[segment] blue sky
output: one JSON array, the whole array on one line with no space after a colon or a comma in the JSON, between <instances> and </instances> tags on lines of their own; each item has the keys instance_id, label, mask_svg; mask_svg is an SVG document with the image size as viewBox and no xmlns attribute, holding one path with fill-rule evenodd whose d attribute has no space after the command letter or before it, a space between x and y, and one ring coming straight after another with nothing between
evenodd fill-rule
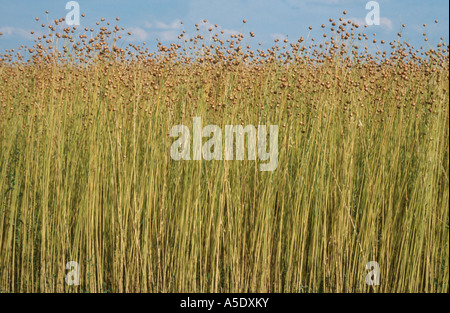
<instances>
[{"instance_id":1,"label":"blue sky","mask_svg":"<svg viewBox=\"0 0 450 313\"><path fill-rule=\"evenodd\" d=\"M367 1L360 0L191 0L78 0L81 10L86 16L81 22L81 27L92 27L102 17L114 23L116 17L120 17L120 25L133 33L131 40L137 43L145 42L152 48L156 47L156 37L164 43L176 42L177 37L184 28L188 35L195 33L194 24L206 19L210 24L218 24L227 35L241 32L247 36L251 30L257 35L248 44L256 47L260 41L265 49L271 47L275 38L283 39L287 37L293 41L309 34L308 26L313 26L311 37L322 39L323 30L319 26L324 23L328 25L328 18L339 19L344 9L348 12L345 18L364 23L367 12L365 8ZM417 47L429 45L423 41L423 23L427 24L426 31L429 44L435 46L442 36L448 44L449 30L449 2L445 0L379 0L380 8L381 26L370 26L364 31L368 34L376 33L379 40L384 39L388 42L396 38L398 32L402 31L404 39ZM7 49L16 48L23 44L33 46L30 30L40 31L40 24L46 22L45 10L49 10L49 20L67 16L66 1L48 0L0 0L0 23L0 53ZM39 24L35 20L35 16L40 18ZM406 28L402 29L401 24L407 24ZM438 24L433 23L436 19L440 20ZM243 25L243 19L248 21ZM184 25L179 24L182 20Z\"/></svg>"}]
</instances>

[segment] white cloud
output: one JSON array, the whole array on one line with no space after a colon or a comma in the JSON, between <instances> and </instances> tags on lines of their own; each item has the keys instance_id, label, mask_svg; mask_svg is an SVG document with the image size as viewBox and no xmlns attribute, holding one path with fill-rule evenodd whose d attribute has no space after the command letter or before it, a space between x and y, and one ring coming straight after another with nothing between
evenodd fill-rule
<instances>
[{"instance_id":1,"label":"white cloud","mask_svg":"<svg viewBox=\"0 0 450 313\"><path fill-rule=\"evenodd\" d=\"M158 38L160 41L173 42L177 41L179 35L180 35L182 27L180 19L175 19L168 23L162 22L157 20L155 21L147 21L142 24L141 27L127 27L126 31L129 31L133 34L127 39L130 41L143 41ZM199 27L206 32L210 28L214 29L218 32L223 31L227 35L238 35L239 31L232 29L224 29L220 27L215 28L215 26L208 22L203 24L203 21L199 23ZM185 33L185 38L189 38L189 34Z\"/></svg>"},{"instance_id":2,"label":"white cloud","mask_svg":"<svg viewBox=\"0 0 450 313\"><path fill-rule=\"evenodd\" d=\"M272 34L271 37L271 38L275 40L277 39L281 41L285 41L283 40L287 39L287 36L279 33L274 33L276 34Z\"/></svg>"},{"instance_id":3,"label":"white cloud","mask_svg":"<svg viewBox=\"0 0 450 313\"><path fill-rule=\"evenodd\" d=\"M129 38L133 41L137 40L142 41L146 40L148 37L148 33L143 29L139 27L131 27L127 28L131 33L131 38Z\"/></svg>"},{"instance_id":4,"label":"white cloud","mask_svg":"<svg viewBox=\"0 0 450 313\"><path fill-rule=\"evenodd\" d=\"M388 19L390 18L381 17L380 20L380 25L372 25L373 27L378 26L384 27L386 29L391 30L393 29L393 25L392 20ZM353 18L349 18L349 20L361 26L367 25L365 18L361 18L351 17Z\"/></svg>"},{"instance_id":5,"label":"white cloud","mask_svg":"<svg viewBox=\"0 0 450 313\"><path fill-rule=\"evenodd\" d=\"M156 35L159 40L164 41L174 41L176 40L178 36L178 32L176 31L171 30L169 31L165 31L157 32Z\"/></svg>"},{"instance_id":6,"label":"white cloud","mask_svg":"<svg viewBox=\"0 0 450 313\"><path fill-rule=\"evenodd\" d=\"M333 5L337 4L341 2L341 0L296 0L284 0L286 4L293 7L300 8L305 5L308 5L312 3L318 5Z\"/></svg>"},{"instance_id":7,"label":"white cloud","mask_svg":"<svg viewBox=\"0 0 450 313\"><path fill-rule=\"evenodd\" d=\"M223 28L220 26L217 27L217 28L211 23L208 22L204 24L202 20L200 27L204 29L205 31L211 28L212 29L216 29L218 33L219 32L223 31L225 35L236 35L240 34L240 32L234 29L229 29Z\"/></svg>"},{"instance_id":8,"label":"white cloud","mask_svg":"<svg viewBox=\"0 0 450 313\"><path fill-rule=\"evenodd\" d=\"M170 30L175 30L180 28L181 26L181 21L178 19L176 19L169 23L160 22L162 21L146 22L144 23L144 27L150 29Z\"/></svg>"},{"instance_id":9,"label":"white cloud","mask_svg":"<svg viewBox=\"0 0 450 313\"><path fill-rule=\"evenodd\" d=\"M180 32L178 31L181 27L181 20L176 19L171 22L167 23L156 20L151 22L147 21L142 25L143 28L140 27L130 28L132 33L135 33L135 40L139 40L141 41L145 40L149 38L157 38L162 41L175 41L177 38Z\"/></svg>"},{"instance_id":10,"label":"white cloud","mask_svg":"<svg viewBox=\"0 0 450 313\"><path fill-rule=\"evenodd\" d=\"M389 29L390 30L394 29L393 28L393 25L392 20L388 19L390 18L381 17L380 19L380 23L382 27L383 26Z\"/></svg>"},{"instance_id":11,"label":"white cloud","mask_svg":"<svg viewBox=\"0 0 450 313\"><path fill-rule=\"evenodd\" d=\"M174 20L174 21L168 24L161 22L158 21L154 24L156 24L156 28L163 29L172 30L180 28L181 24L180 25L181 21L179 20Z\"/></svg>"},{"instance_id":12,"label":"white cloud","mask_svg":"<svg viewBox=\"0 0 450 313\"><path fill-rule=\"evenodd\" d=\"M0 27L0 31L5 37L14 36L18 36L30 40L34 38L28 30L21 28L15 27L11 27L8 26L4 27Z\"/></svg>"},{"instance_id":13,"label":"white cloud","mask_svg":"<svg viewBox=\"0 0 450 313\"><path fill-rule=\"evenodd\" d=\"M152 38L157 38L162 41L175 41L180 33L179 29L181 28L181 22L178 18L169 23L165 23L160 21L144 22L141 27L127 27L127 31L130 31L132 35L128 40L133 41L143 41L148 40Z\"/></svg>"},{"instance_id":14,"label":"white cloud","mask_svg":"<svg viewBox=\"0 0 450 313\"><path fill-rule=\"evenodd\" d=\"M230 29L222 29L221 31L225 32L224 33L224 34L231 35L236 35L240 34L240 32L236 30Z\"/></svg>"},{"instance_id":15,"label":"white cloud","mask_svg":"<svg viewBox=\"0 0 450 313\"><path fill-rule=\"evenodd\" d=\"M348 19L353 23L358 24L360 26L364 26L366 23L364 18L360 18L352 17Z\"/></svg>"}]
</instances>

